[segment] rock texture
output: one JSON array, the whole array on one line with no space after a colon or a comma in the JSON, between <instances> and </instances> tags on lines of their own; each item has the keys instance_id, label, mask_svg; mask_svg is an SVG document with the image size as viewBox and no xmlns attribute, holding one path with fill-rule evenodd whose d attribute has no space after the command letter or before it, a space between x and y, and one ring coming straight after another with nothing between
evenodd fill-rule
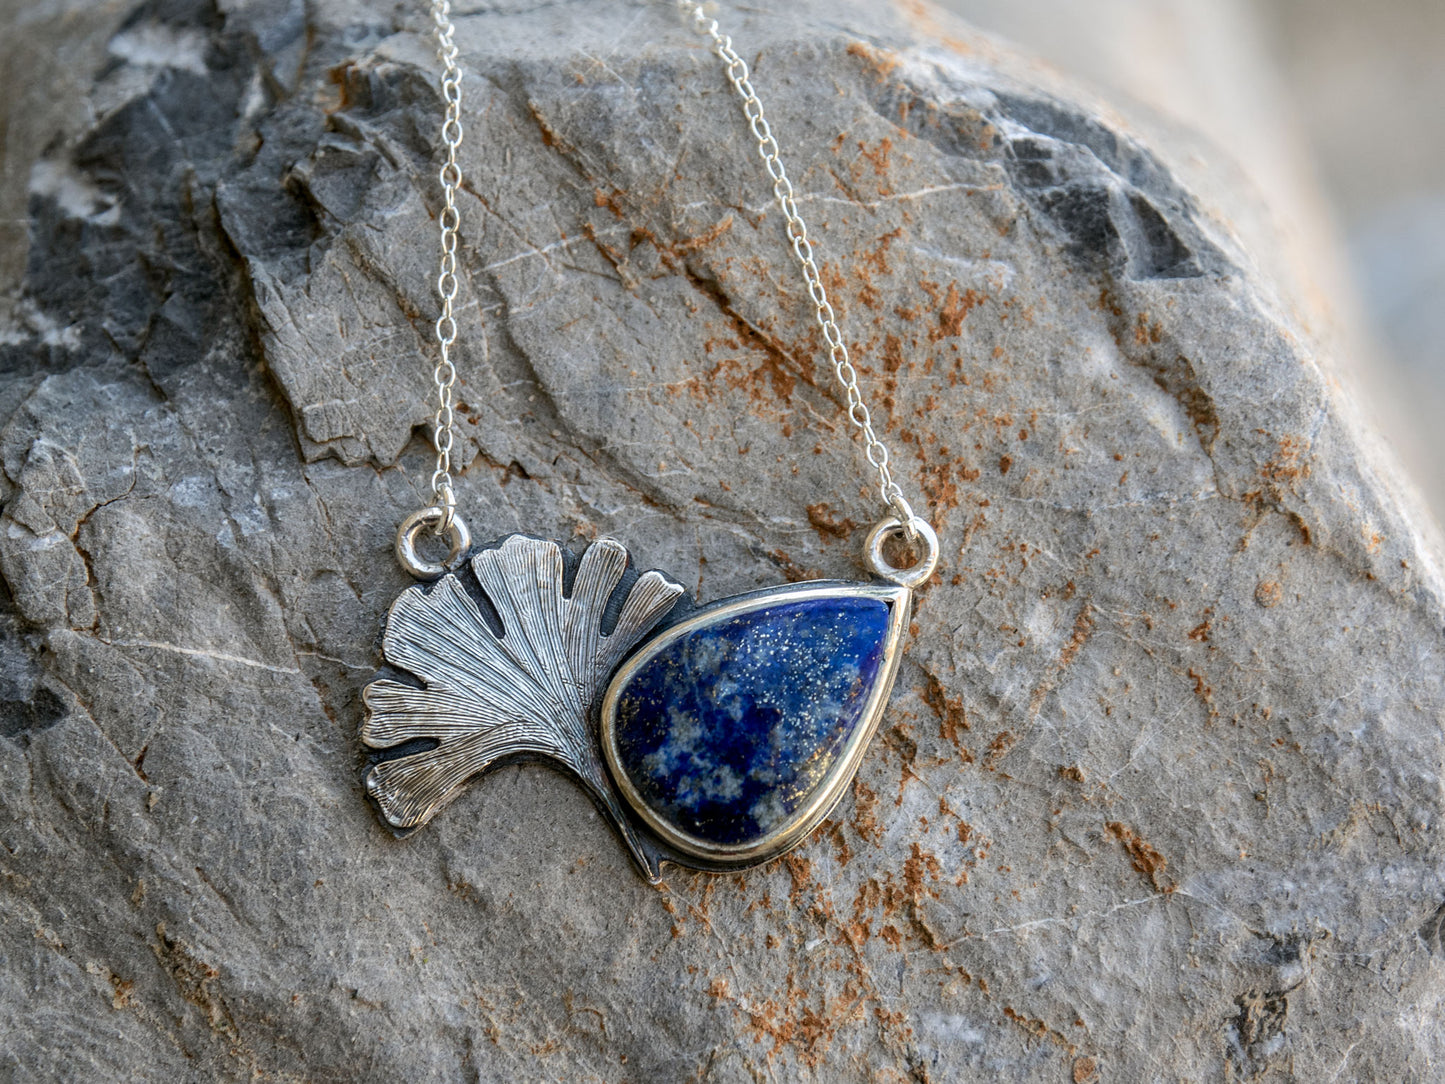
<instances>
[{"instance_id":1,"label":"rock texture","mask_svg":"<svg viewBox=\"0 0 1445 1084\"><path fill-rule=\"evenodd\" d=\"M423 13L377 0L148 0L120 19L81 115L32 169L25 281L0 345L1 570L7 588L0 645L0 1071L15 1079L753 1081L1427 1080L1445 1057L1445 847L1441 834L1445 610L1439 550L1276 288L1230 230L1118 116L918 7L811 2L723 12L765 95L864 377L910 489L925 493L945 544L945 567L921 596L894 704L850 798L794 857L743 876L672 873L649 889L580 791L544 768L501 769L411 839L394 840L363 801L357 729L383 611L406 580L389 553L394 528L424 492L438 97ZM663 4L482 4L459 20L466 80L462 502L474 533L612 534L708 599L792 577L856 575L856 527L875 515L762 176L718 67Z\"/></svg>"}]
</instances>

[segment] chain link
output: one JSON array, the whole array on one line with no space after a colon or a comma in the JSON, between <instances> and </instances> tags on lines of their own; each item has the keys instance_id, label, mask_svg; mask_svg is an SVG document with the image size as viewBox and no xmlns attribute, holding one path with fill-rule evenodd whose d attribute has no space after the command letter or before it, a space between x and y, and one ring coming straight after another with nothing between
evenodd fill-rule
<instances>
[{"instance_id":1,"label":"chain link","mask_svg":"<svg viewBox=\"0 0 1445 1084\"><path fill-rule=\"evenodd\" d=\"M692 20L693 29L711 40L715 54L724 62L726 75L742 101L743 110L772 184L775 201L786 219L786 232L794 254L802 270L819 325L828 346L829 358L838 384L845 393L849 420L863 434L868 462L877 473L880 496L884 504L894 512L909 542L918 541L920 525L927 525L913 510L891 472L889 451L874 429L871 413L859 389L858 376L826 292L805 223L798 211L794 191L780 156L780 150L750 78L748 65L734 49L730 37L720 33L717 21L709 17L703 5L691 0L676 0L679 11Z\"/></svg>"},{"instance_id":2,"label":"chain link","mask_svg":"<svg viewBox=\"0 0 1445 1084\"><path fill-rule=\"evenodd\" d=\"M434 417L433 440L437 463L431 480L436 503L444 513L435 526L437 534L448 534L453 528L456 501L451 477L454 436L454 386L458 375L450 353L459 333L453 307L458 293L457 250L460 213L455 200L463 179L457 156L464 135L461 119L461 72L457 64L459 51L454 41L455 28L451 16L449 0L432 0L432 16L439 57L445 67L441 87L446 107L441 134L447 157L439 172L444 204L438 220L440 232L440 262L436 288L442 309L434 327L441 353L433 372L437 405Z\"/></svg>"}]
</instances>

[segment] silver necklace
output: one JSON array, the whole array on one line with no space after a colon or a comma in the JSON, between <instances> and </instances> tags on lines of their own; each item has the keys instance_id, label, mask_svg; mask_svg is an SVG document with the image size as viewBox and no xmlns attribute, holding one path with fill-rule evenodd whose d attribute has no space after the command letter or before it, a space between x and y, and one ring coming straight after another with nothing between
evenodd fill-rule
<instances>
[{"instance_id":1,"label":"silver necklace","mask_svg":"<svg viewBox=\"0 0 1445 1084\"><path fill-rule=\"evenodd\" d=\"M705 870L737 869L774 859L805 839L829 813L853 778L882 715L899 665L914 590L934 575L940 545L929 523L913 511L891 471L888 449L875 431L774 137L743 60L699 3L679 0L677 7L723 63L772 184L852 425L860 432L886 514L864 537L863 559L872 581L803 581L696 606L676 581L659 571L636 572L623 545L607 538L579 547L517 534L475 549L455 501L453 470L456 319L462 87L449 0L432 0L431 15L444 70L440 234L432 503L403 520L394 547L400 563L419 582L398 596L387 616L381 653L391 669L365 688L366 791L389 826L403 834L424 825L479 775L499 762L536 757L572 772L611 822L643 874L656 883L664 860ZM424 531L450 543L446 559L429 562L416 548ZM893 538L907 542L919 555L910 566L893 565L884 550Z\"/></svg>"}]
</instances>

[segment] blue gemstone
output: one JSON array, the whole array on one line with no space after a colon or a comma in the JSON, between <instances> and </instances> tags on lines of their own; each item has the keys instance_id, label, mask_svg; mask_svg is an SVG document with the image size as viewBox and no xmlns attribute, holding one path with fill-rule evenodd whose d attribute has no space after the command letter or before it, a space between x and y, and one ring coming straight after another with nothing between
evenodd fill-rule
<instances>
[{"instance_id":1,"label":"blue gemstone","mask_svg":"<svg viewBox=\"0 0 1445 1084\"><path fill-rule=\"evenodd\" d=\"M655 650L617 692L612 728L616 762L653 814L695 838L722 846L750 845L788 822L824 780L865 717L870 694L879 676L890 625L889 605L877 598L825 597L785 601L697 627Z\"/></svg>"}]
</instances>

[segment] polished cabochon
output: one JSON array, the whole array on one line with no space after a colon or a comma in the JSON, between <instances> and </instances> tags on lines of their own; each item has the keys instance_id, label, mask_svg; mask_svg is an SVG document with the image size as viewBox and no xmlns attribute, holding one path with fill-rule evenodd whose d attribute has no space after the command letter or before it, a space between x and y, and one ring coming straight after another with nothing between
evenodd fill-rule
<instances>
[{"instance_id":1,"label":"polished cabochon","mask_svg":"<svg viewBox=\"0 0 1445 1084\"><path fill-rule=\"evenodd\" d=\"M662 841L685 859L713 866L748 866L778 856L805 839L828 814L852 778L885 707L898 667L910 593L903 586L816 580L733 597L702 608L641 644L611 678L600 707L600 744L609 773L628 806Z\"/></svg>"}]
</instances>

